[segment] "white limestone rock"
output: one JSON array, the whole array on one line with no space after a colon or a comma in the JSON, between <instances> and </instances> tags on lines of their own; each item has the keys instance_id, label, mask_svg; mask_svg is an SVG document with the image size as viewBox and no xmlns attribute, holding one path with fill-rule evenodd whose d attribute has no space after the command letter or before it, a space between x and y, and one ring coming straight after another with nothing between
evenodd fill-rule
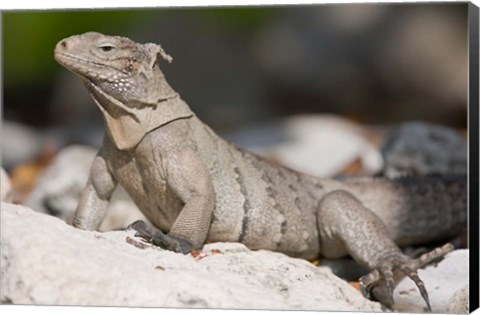
<instances>
[{"instance_id":1,"label":"white limestone rock","mask_svg":"<svg viewBox=\"0 0 480 315\"><path fill-rule=\"evenodd\" d=\"M344 281L304 260L291 258L282 254L265 251L251 251L241 244L231 243L214 243L206 245L201 253L194 255L183 255L153 247L141 249L126 242L126 236L133 237L134 231L90 232L73 228L57 218L33 211L23 206L2 203L1 268L1 303L51 305L144 306L169 307L265 309L369 311L376 312L383 310L379 304L368 300Z\"/></svg>"},{"instance_id":2,"label":"white limestone rock","mask_svg":"<svg viewBox=\"0 0 480 315\"><path fill-rule=\"evenodd\" d=\"M455 294L449 299L448 303L448 307L446 311L446 313L462 314L467 314L470 312L469 309L469 287L467 284L466 286L459 290L457 290Z\"/></svg>"},{"instance_id":3,"label":"white limestone rock","mask_svg":"<svg viewBox=\"0 0 480 315\"><path fill-rule=\"evenodd\" d=\"M428 292L431 306L434 313L460 313L464 310L468 310L469 259L469 249L463 249L457 250L446 255L445 258L438 263L429 265L423 269L418 269L418 275L423 281ZM394 294L395 310L405 312L424 312L426 308L425 304L413 282L408 278L404 278L395 289ZM464 304L460 305L463 300Z\"/></svg>"}]
</instances>

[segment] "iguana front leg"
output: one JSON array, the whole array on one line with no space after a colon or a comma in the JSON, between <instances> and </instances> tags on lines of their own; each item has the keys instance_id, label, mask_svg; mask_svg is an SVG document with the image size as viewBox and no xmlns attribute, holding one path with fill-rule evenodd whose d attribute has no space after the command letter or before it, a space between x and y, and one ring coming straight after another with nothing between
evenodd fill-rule
<instances>
[{"instance_id":1,"label":"iguana front leg","mask_svg":"<svg viewBox=\"0 0 480 315\"><path fill-rule=\"evenodd\" d=\"M193 148L186 147L182 148L178 148L169 153L168 157L163 159L165 163L166 182L170 189L183 201L184 205L181 211L170 230L167 234L161 231L153 233L146 226L143 222L135 222L129 226L137 231L137 235L154 244L173 251L186 254L201 247L205 241L210 227L211 219L215 204L215 193L212 181L208 170L199 158L197 158L196 153Z\"/></svg>"},{"instance_id":2,"label":"iguana front leg","mask_svg":"<svg viewBox=\"0 0 480 315\"><path fill-rule=\"evenodd\" d=\"M373 285L381 285L386 291L381 297L384 304L393 306L393 292L399 273L405 274L414 281L427 305L430 310L428 294L423 283L418 276L415 270L420 267L419 262L403 254L399 248L390 237L384 224L373 212L368 209L356 198L348 192L339 190L327 194L320 202L317 214L322 253L324 257L337 258L348 253L359 263L373 270L370 274L360 279L360 284L364 295L368 296Z\"/></svg>"},{"instance_id":3,"label":"iguana front leg","mask_svg":"<svg viewBox=\"0 0 480 315\"><path fill-rule=\"evenodd\" d=\"M105 216L108 203L117 185L117 182L114 178L109 170L105 159L103 150L101 150L95 158L90 169L89 178L86 186L82 192L73 220L72 225L79 228L87 230L97 230L102 222Z\"/></svg>"}]
</instances>

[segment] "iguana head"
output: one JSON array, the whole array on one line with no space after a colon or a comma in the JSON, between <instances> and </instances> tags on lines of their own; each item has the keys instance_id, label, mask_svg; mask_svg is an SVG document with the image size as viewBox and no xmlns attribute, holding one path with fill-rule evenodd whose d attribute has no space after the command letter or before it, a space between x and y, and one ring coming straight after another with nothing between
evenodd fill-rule
<instances>
[{"instance_id":1,"label":"iguana head","mask_svg":"<svg viewBox=\"0 0 480 315\"><path fill-rule=\"evenodd\" d=\"M158 45L150 43L144 44L139 44L127 38L118 36L109 36L94 32L89 32L79 35L75 35L62 40L56 45L54 54L57 61L66 68L80 76L89 89L98 89L119 101L127 106L155 105L165 97L170 91L161 91L162 83L159 79L163 78L157 64L158 58L171 62L172 58Z\"/></svg>"},{"instance_id":2,"label":"iguana head","mask_svg":"<svg viewBox=\"0 0 480 315\"><path fill-rule=\"evenodd\" d=\"M75 35L62 40L56 45L54 53L55 58L60 64L80 77L103 114L107 125L107 130L112 140L119 149L130 149L134 147L142 140L146 133L176 119L190 117L194 114L167 82L157 63L159 59L171 62L172 58L164 52L159 45L150 43L144 44L137 43L127 38L118 36L109 36L94 32L89 32L79 35Z\"/></svg>"}]
</instances>

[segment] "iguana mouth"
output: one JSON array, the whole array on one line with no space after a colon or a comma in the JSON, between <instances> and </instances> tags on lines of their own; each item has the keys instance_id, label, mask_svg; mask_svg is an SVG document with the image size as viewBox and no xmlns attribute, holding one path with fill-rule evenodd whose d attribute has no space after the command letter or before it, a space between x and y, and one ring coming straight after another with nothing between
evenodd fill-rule
<instances>
[{"instance_id":1,"label":"iguana mouth","mask_svg":"<svg viewBox=\"0 0 480 315\"><path fill-rule=\"evenodd\" d=\"M85 73L79 72L84 69L81 65L89 66L87 65L92 65L96 66L100 68L105 68L114 70L119 72L127 76L130 74L127 71L102 63L87 59L79 57L78 55L69 54L69 53L55 51L55 59L60 63L75 72L85 77ZM89 67L84 67L87 68Z\"/></svg>"}]
</instances>

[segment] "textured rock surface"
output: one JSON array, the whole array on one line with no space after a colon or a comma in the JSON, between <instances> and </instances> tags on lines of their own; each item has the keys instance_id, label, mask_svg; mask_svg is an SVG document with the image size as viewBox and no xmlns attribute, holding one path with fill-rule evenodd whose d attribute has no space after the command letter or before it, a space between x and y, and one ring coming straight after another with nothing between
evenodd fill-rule
<instances>
[{"instance_id":1,"label":"textured rock surface","mask_svg":"<svg viewBox=\"0 0 480 315\"><path fill-rule=\"evenodd\" d=\"M458 250L448 254L448 255L436 265L430 265L418 271L419 276L423 280L428 291L433 313L444 313L448 312L459 313L465 313L468 308L469 259L469 250ZM425 305L420 296L418 290L410 279L405 278L397 286L394 293L395 309L399 311L414 312L421 312L425 311Z\"/></svg>"},{"instance_id":2,"label":"textured rock surface","mask_svg":"<svg viewBox=\"0 0 480 315\"><path fill-rule=\"evenodd\" d=\"M126 242L126 236L133 237L133 231L116 231L103 233L82 231L69 226L57 218L33 211L23 206L2 203L1 276L1 303L30 304L96 305L226 308L333 310L358 310L374 312L381 311L381 306L364 298L344 281L303 260L290 258L282 254L265 251L250 251L241 244L227 243L215 243L206 245L200 255L183 255L155 248L140 249Z\"/></svg>"},{"instance_id":3,"label":"textured rock surface","mask_svg":"<svg viewBox=\"0 0 480 315\"><path fill-rule=\"evenodd\" d=\"M459 290L449 299L448 303L448 307L446 311L448 313L453 313L457 314L461 313L464 314L469 313L469 288L467 284L466 286Z\"/></svg>"},{"instance_id":4,"label":"textured rock surface","mask_svg":"<svg viewBox=\"0 0 480 315\"><path fill-rule=\"evenodd\" d=\"M385 159L385 163L383 172L385 176L392 178L407 175L442 174L467 174L467 141L457 130L443 126L421 122L409 122L401 125L388 136L382 149L382 153Z\"/></svg>"}]
</instances>

